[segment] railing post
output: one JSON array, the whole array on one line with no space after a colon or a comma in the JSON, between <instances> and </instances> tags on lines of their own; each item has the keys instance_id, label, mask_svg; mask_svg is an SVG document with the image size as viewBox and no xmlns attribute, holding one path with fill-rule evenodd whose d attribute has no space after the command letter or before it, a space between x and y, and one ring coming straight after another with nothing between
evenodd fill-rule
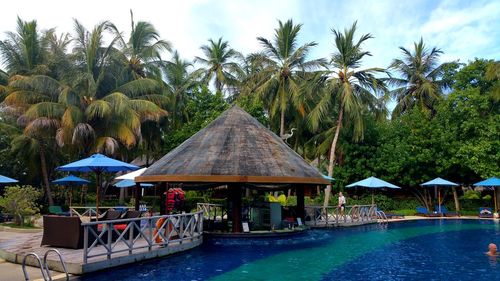
<instances>
[{"instance_id":1,"label":"railing post","mask_svg":"<svg viewBox=\"0 0 500 281\"><path fill-rule=\"evenodd\" d=\"M129 223L129 244L130 242L129 250L129 254L132 254L133 246L134 235L133 234L136 222L137 221L133 221Z\"/></svg>"},{"instance_id":2,"label":"railing post","mask_svg":"<svg viewBox=\"0 0 500 281\"><path fill-rule=\"evenodd\" d=\"M83 261L85 265L87 263L88 249L88 225L85 225L84 228L84 254Z\"/></svg>"},{"instance_id":3,"label":"railing post","mask_svg":"<svg viewBox=\"0 0 500 281\"><path fill-rule=\"evenodd\" d=\"M150 251L152 250L153 240L153 220L150 216L148 219L149 229L149 239L148 243L149 245L148 250Z\"/></svg>"},{"instance_id":4,"label":"railing post","mask_svg":"<svg viewBox=\"0 0 500 281\"><path fill-rule=\"evenodd\" d=\"M112 233L111 229L113 226L112 224L105 222L107 223L103 224L103 227L106 227L107 235L107 259L111 259L111 255L112 249L111 250L112 238Z\"/></svg>"},{"instance_id":5,"label":"railing post","mask_svg":"<svg viewBox=\"0 0 500 281\"><path fill-rule=\"evenodd\" d=\"M184 239L184 216L180 215L179 216L179 233L180 243L181 245Z\"/></svg>"}]
</instances>

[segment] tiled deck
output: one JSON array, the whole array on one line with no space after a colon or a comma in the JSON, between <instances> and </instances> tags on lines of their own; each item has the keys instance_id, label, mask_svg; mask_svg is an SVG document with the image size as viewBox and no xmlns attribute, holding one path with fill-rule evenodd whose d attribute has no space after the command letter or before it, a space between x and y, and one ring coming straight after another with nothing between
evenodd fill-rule
<instances>
[{"instance_id":1,"label":"tiled deck","mask_svg":"<svg viewBox=\"0 0 500 281\"><path fill-rule=\"evenodd\" d=\"M111 259L107 259L106 255L90 258L86 264L83 261L83 249L73 249L57 248L64 258L69 273L74 274L81 274L95 271L148 259L156 258L191 249L203 243L201 237L188 242L184 241L182 244L178 242L172 243L165 247L154 246L150 252L147 247L140 249L133 250L132 254L126 251L111 255ZM21 264L25 255L32 252L37 253L41 258L50 247L41 247L42 232L32 233L17 233L2 231L0 233L0 257L10 262ZM48 263L50 269L63 272L63 269L56 254L49 254ZM26 264L37 266L38 264L34 258L29 257ZM100 252L105 253L104 247L100 246L93 250L93 254ZM126 249L125 244L116 244L115 250ZM146 241L138 240L136 245L140 246L142 242L146 246Z\"/></svg>"}]
</instances>

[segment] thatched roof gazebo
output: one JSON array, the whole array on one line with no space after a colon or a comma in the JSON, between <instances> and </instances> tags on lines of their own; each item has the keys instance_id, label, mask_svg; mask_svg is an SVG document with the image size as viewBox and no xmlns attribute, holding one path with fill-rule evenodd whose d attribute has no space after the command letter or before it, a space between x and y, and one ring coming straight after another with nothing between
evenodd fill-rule
<instances>
[{"instance_id":1,"label":"thatched roof gazebo","mask_svg":"<svg viewBox=\"0 0 500 281\"><path fill-rule=\"evenodd\" d=\"M241 186L246 185L250 187L261 186L272 189L281 188L285 185L293 186L297 189L298 205L303 203L304 187L310 185L324 185L329 184L317 169L311 166L279 137L238 106L232 106L211 123L153 164L139 177L134 180L138 183L149 182L161 182L190 184L194 185L207 184L228 185L229 197L233 202L233 206L241 206Z\"/></svg>"}]
</instances>

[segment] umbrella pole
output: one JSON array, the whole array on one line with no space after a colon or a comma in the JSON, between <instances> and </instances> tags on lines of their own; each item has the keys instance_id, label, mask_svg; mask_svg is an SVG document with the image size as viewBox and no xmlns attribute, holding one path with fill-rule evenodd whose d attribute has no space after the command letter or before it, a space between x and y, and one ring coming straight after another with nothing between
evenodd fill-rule
<instances>
[{"instance_id":1,"label":"umbrella pole","mask_svg":"<svg viewBox=\"0 0 500 281\"><path fill-rule=\"evenodd\" d=\"M99 197L100 192L101 178L101 174L100 172L96 172L97 178L96 196L96 219L98 222L99 212L99 201L100 195Z\"/></svg>"},{"instance_id":2,"label":"umbrella pole","mask_svg":"<svg viewBox=\"0 0 500 281\"><path fill-rule=\"evenodd\" d=\"M69 201L69 208L70 216L72 215L72 211L71 207L72 203L72 196L73 190L70 186Z\"/></svg>"},{"instance_id":3,"label":"umbrella pole","mask_svg":"<svg viewBox=\"0 0 500 281\"><path fill-rule=\"evenodd\" d=\"M494 200L495 212L499 211L498 210L497 204L496 193L496 189L497 188L493 187L493 192L494 198L493 196Z\"/></svg>"},{"instance_id":4,"label":"umbrella pole","mask_svg":"<svg viewBox=\"0 0 500 281\"><path fill-rule=\"evenodd\" d=\"M372 190L372 205L374 205L374 190Z\"/></svg>"}]
</instances>

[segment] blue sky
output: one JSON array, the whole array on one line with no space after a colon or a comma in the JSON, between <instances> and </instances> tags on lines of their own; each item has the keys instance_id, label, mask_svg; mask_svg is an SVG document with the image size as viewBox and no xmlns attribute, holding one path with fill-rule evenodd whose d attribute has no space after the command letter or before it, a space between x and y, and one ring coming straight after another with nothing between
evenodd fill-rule
<instances>
[{"instance_id":1,"label":"blue sky","mask_svg":"<svg viewBox=\"0 0 500 281\"><path fill-rule=\"evenodd\" d=\"M60 32L72 32L73 18L79 19L89 30L95 24L103 20L110 20L127 33L130 27L129 9L133 9L136 20L147 20L155 25L163 38L171 42L183 57L190 59L200 54L199 46L206 43L207 39L223 36L232 47L245 54L261 49L256 40L257 36L271 38L278 19L284 21L291 18L297 23L303 23L300 39L301 43L314 41L319 44L313 51L310 58L329 57L333 50L333 38L330 28L343 29L351 25L353 21L358 20L359 34L370 32L375 37L366 44L365 48L372 52L373 56L365 61L366 66L386 67L394 57L400 56L399 46L409 47L422 36L429 46L437 46L444 51L443 60L459 60L466 62L475 57L500 59L500 1L488 1L484 0L472 1L380 0L334 1L322 0L312 1L284 0L274 1L268 0L240 1L235 0L221 1L196 0L190 1L94 1L23 1L10 1L2 5L2 17L0 17L0 38L5 38L4 33L15 29L17 15L26 20L37 19L41 28L55 27Z\"/></svg>"}]
</instances>

